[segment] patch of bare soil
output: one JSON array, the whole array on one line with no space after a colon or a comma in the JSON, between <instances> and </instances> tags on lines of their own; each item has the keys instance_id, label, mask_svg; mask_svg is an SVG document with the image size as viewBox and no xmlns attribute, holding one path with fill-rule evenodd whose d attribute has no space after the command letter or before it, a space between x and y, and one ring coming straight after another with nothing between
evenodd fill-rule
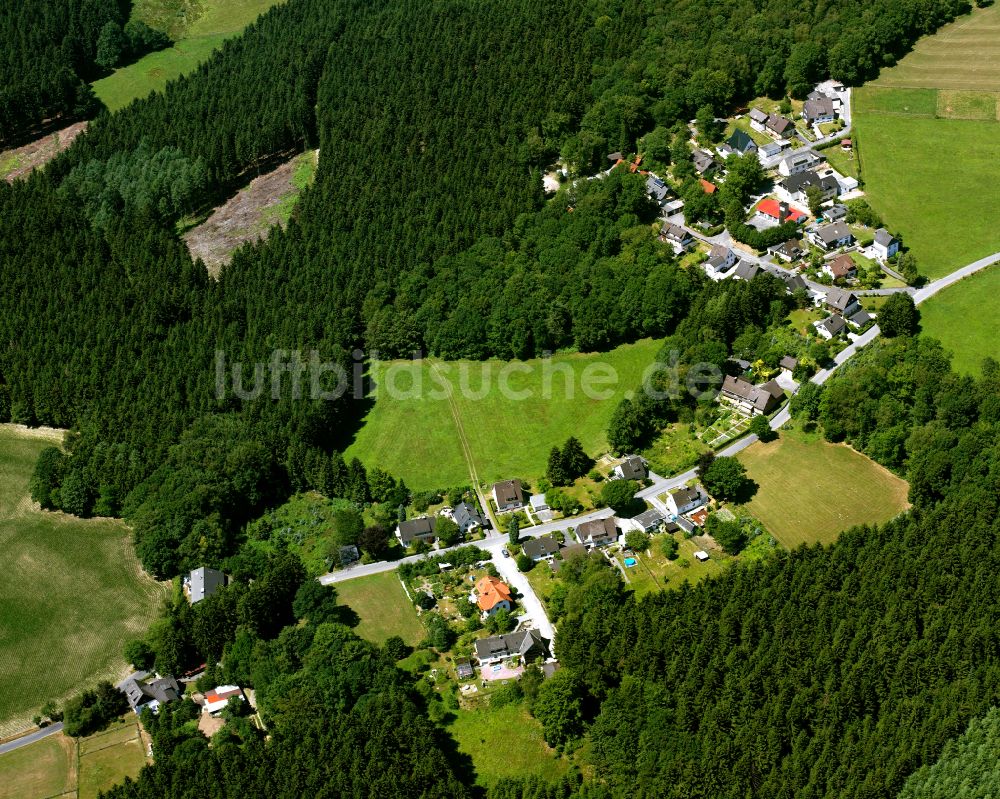
<instances>
[{"instance_id":1,"label":"patch of bare soil","mask_svg":"<svg viewBox=\"0 0 1000 799\"><path fill-rule=\"evenodd\" d=\"M19 147L0 152L0 176L10 182L27 176L31 171L44 165L70 146L75 138L86 129L88 122L82 120Z\"/></svg>"},{"instance_id":2,"label":"patch of bare soil","mask_svg":"<svg viewBox=\"0 0 1000 799\"><path fill-rule=\"evenodd\" d=\"M234 251L244 243L266 239L273 225L278 222L277 206L295 189L292 181L297 160L293 158L272 171L256 178L220 207L216 208L204 222L182 235L193 258L202 258L211 277L218 277L222 267L229 262Z\"/></svg>"}]
</instances>

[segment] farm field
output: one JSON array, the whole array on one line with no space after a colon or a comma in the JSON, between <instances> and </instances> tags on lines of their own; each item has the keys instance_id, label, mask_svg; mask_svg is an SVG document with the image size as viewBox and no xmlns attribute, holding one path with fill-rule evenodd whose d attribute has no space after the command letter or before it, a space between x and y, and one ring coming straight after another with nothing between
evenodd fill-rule
<instances>
[{"instance_id":1,"label":"farm field","mask_svg":"<svg viewBox=\"0 0 1000 799\"><path fill-rule=\"evenodd\" d=\"M661 344L651 339L598 354L557 354L550 359L521 362L483 362L395 361L377 365L374 371L376 401L345 457L357 457L367 464L377 464L404 480L410 489L421 490L469 484L469 469L463 454L456 417L460 420L480 480L488 482L515 476L530 479L544 474L550 447L576 435L589 455L596 455L607 449L606 426L620 398L640 385L644 371L654 359ZM598 385L609 396L599 399L586 396L581 388L583 379L591 380L605 373L617 375L615 381ZM397 396L392 402L377 400L380 391ZM512 390L507 392L499 390L504 383ZM455 400L448 402L448 386ZM566 372L572 377L567 386Z\"/></svg>"},{"instance_id":2,"label":"farm field","mask_svg":"<svg viewBox=\"0 0 1000 799\"><path fill-rule=\"evenodd\" d=\"M997 123L1000 93L1000 7L994 6L977 10L916 43L914 50L892 68L882 70L877 80L854 92L854 125L859 148L862 179L871 204L917 257L920 272L933 279L1000 249L1000 231L992 221L1000 214L1000 194L994 189L1000 176L1000 128Z\"/></svg>"},{"instance_id":3,"label":"farm field","mask_svg":"<svg viewBox=\"0 0 1000 799\"><path fill-rule=\"evenodd\" d=\"M354 630L359 636L375 643L382 643L391 636L399 636L406 643L412 646L420 642L425 636L425 630L417 615L415 608L407 596L395 572L390 571L335 583L339 604L347 606L359 616L360 622Z\"/></svg>"},{"instance_id":4,"label":"farm field","mask_svg":"<svg viewBox=\"0 0 1000 799\"><path fill-rule=\"evenodd\" d=\"M79 740L58 733L0 757L0 799L97 799L99 793L122 781L126 776L135 778L146 761L136 716L128 714L105 731Z\"/></svg>"},{"instance_id":5,"label":"farm field","mask_svg":"<svg viewBox=\"0 0 1000 799\"><path fill-rule=\"evenodd\" d=\"M1000 267L994 266L952 285L920 305L922 331L926 334L940 340L953 355L952 363L956 371L977 375L981 372L982 360L988 356L1000 360L1000 340L997 336L997 321L1000 317Z\"/></svg>"},{"instance_id":6,"label":"farm field","mask_svg":"<svg viewBox=\"0 0 1000 799\"><path fill-rule=\"evenodd\" d=\"M133 100L147 96L152 91L162 91L168 82L194 69L227 39L239 33L262 13L282 0L201 0L192 4L179 0L141 0L133 6L132 16L159 30L164 30L175 41L172 47L150 54L94 83L93 87L99 99L112 111L126 106Z\"/></svg>"},{"instance_id":7,"label":"farm field","mask_svg":"<svg viewBox=\"0 0 1000 799\"><path fill-rule=\"evenodd\" d=\"M534 775L546 780L555 780L567 773L570 765L569 759L557 756L544 740L540 723L530 716L523 704L514 704L494 709L488 707L456 711L447 729L455 739L461 752L471 757L477 773L477 782L481 785L489 785L502 778L514 778Z\"/></svg>"},{"instance_id":8,"label":"farm field","mask_svg":"<svg viewBox=\"0 0 1000 799\"><path fill-rule=\"evenodd\" d=\"M0 543L7 567L0 589L0 736L28 727L30 718L46 700L61 700L97 679L117 677L127 668L120 652L126 640L143 634L157 614L165 588L143 574L135 557L127 528L120 522L102 519L81 520L66 515L38 511L28 497L28 482L40 450L61 441L61 431L31 430L5 425L0 427Z\"/></svg>"},{"instance_id":9,"label":"farm field","mask_svg":"<svg viewBox=\"0 0 1000 799\"><path fill-rule=\"evenodd\" d=\"M749 477L759 484L759 491L744 508L751 515L759 519L772 536L786 548L793 549L801 544L832 543L841 532L855 525L885 522L907 508L907 483L865 456L844 445L829 444L816 434L808 435L793 430L782 433L777 440L764 444L758 441L736 456L746 466Z\"/></svg>"}]
</instances>

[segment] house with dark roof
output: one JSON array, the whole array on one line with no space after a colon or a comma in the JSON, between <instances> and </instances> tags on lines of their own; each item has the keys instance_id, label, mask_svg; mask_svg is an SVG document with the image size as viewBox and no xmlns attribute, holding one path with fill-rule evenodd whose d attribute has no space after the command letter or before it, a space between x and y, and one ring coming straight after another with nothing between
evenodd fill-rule
<instances>
[{"instance_id":1,"label":"house with dark roof","mask_svg":"<svg viewBox=\"0 0 1000 799\"><path fill-rule=\"evenodd\" d=\"M576 534L582 543L590 547L597 547L604 546L614 543L617 539L618 534L613 516L608 518L584 522L576 528Z\"/></svg>"},{"instance_id":2,"label":"house with dark roof","mask_svg":"<svg viewBox=\"0 0 1000 799\"><path fill-rule=\"evenodd\" d=\"M523 553L529 557L534 562L551 559L560 549L559 543L553 538L549 536L543 536L536 538L530 538L523 542L522 547Z\"/></svg>"},{"instance_id":3,"label":"house with dark roof","mask_svg":"<svg viewBox=\"0 0 1000 799\"><path fill-rule=\"evenodd\" d=\"M701 149L696 149L693 154L693 161L696 172L700 175L708 174L717 168L717 163L710 153Z\"/></svg>"},{"instance_id":4,"label":"house with dark roof","mask_svg":"<svg viewBox=\"0 0 1000 799\"><path fill-rule=\"evenodd\" d=\"M548 655L548 644L539 631L525 629L502 635L476 639L474 646L475 656L481 666L488 666L514 658L519 658L526 663L536 659L545 659Z\"/></svg>"},{"instance_id":5,"label":"house with dark roof","mask_svg":"<svg viewBox=\"0 0 1000 799\"><path fill-rule=\"evenodd\" d=\"M781 358L779 362L779 367L783 370L790 372L792 372L798 367L798 360L791 356L786 355Z\"/></svg>"},{"instance_id":6,"label":"house with dark roof","mask_svg":"<svg viewBox=\"0 0 1000 799\"><path fill-rule=\"evenodd\" d=\"M746 261L740 260L733 272L732 277L735 279L750 281L760 272L760 268L757 264Z\"/></svg>"},{"instance_id":7,"label":"house with dark roof","mask_svg":"<svg viewBox=\"0 0 1000 799\"><path fill-rule=\"evenodd\" d=\"M780 115L772 113L768 115L767 121L764 124L765 132L777 138L783 138L794 129L794 124L788 119Z\"/></svg>"},{"instance_id":8,"label":"house with dark roof","mask_svg":"<svg viewBox=\"0 0 1000 799\"><path fill-rule=\"evenodd\" d=\"M524 497L519 480L508 480L495 483L492 489L492 495L497 507L498 511L502 512L523 507L524 503Z\"/></svg>"},{"instance_id":9,"label":"house with dark roof","mask_svg":"<svg viewBox=\"0 0 1000 799\"><path fill-rule=\"evenodd\" d=\"M732 376L725 376L719 396L719 401L730 405L741 414L752 416L769 413L777 407L784 398L784 391L774 380L756 386L741 378Z\"/></svg>"},{"instance_id":10,"label":"house with dark roof","mask_svg":"<svg viewBox=\"0 0 1000 799\"><path fill-rule=\"evenodd\" d=\"M420 517L414 519L406 520L398 523L395 529L395 535L403 547L408 547L418 540L431 545L436 537L434 529L434 519L427 517Z\"/></svg>"},{"instance_id":11,"label":"house with dark roof","mask_svg":"<svg viewBox=\"0 0 1000 799\"><path fill-rule=\"evenodd\" d=\"M739 155L744 155L757 152L757 146L753 139L744 131L737 128L733 132L719 148L720 153L724 158L734 154Z\"/></svg>"},{"instance_id":12,"label":"house with dark roof","mask_svg":"<svg viewBox=\"0 0 1000 799\"><path fill-rule=\"evenodd\" d=\"M823 262L822 271L834 280L846 280L855 278L857 274L857 266L849 254L843 253Z\"/></svg>"},{"instance_id":13,"label":"house with dark roof","mask_svg":"<svg viewBox=\"0 0 1000 799\"><path fill-rule=\"evenodd\" d=\"M476 601L484 617L491 616L501 610L511 611L513 604L511 589L502 580L487 574L478 580L475 585Z\"/></svg>"},{"instance_id":14,"label":"house with dark roof","mask_svg":"<svg viewBox=\"0 0 1000 799\"><path fill-rule=\"evenodd\" d=\"M663 226L660 236L662 240L670 244L676 254L680 254L686 251L690 247L693 242L693 238L686 228L673 223L668 223Z\"/></svg>"},{"instance_id":15,"label":"house with dark roof","mask_svg":"<svg viewBox=\"0 0 1000 799\"><path fill-rule=\"evenodd\" d=\"M766 132L766 124L768 120L768 114L765 112L757 108L752 108L748 113L751 128L762 133Z\"/></svg>"},{"instance_id":16,"label":"house with dark roof","mask_svg":"<svg viewBox=\"0 0 1000 799\"><path fill-rule=\"evenodd\" d=\"M223 572L207 567L200 567L190 572L185 583L185 587L190 604L195 604L215 594L219 588L224 587L228 582L228 578Z\"/></svg>"},{"instance_id":17,"label":"house with dark roof","mask_svg":"<svg viewBox=\"0 0 1000 799\"><path fill-rule=\"evenodd\" d=\"M701 493L697 486L692 487L683 487L668 493L665 504L672 516L677 517L677 523L679 524L679 518L684 514L704 504L706 500L705 496Z\"/></svg>"},{"instance_id":18,"label":"house with dark roof","mask_svg":"<svg viewBox=\"0 0 1000 799\"><path fill-rule=\"evenodd\" d=\"M786 290L789 294L794 294L795 292L800 290L809 292L809 288L804 278L799 275L785 275L781 278L785 284Z\"/></svg>"},{"instance_id":19,"label":"house with dark roof","mask_svg":"<svg viewBox=\"0 0 1000 799\"><path fill-rule=\"evenodd\" d=\"M559 549L558 556L549 561L550 567L554 573L558 573L560 570L564 561L576 558L588 556L588 550L584 544L573 542L574 543L565 544Z\"/></svg>"},{"instance_id":20,"label":"house with dark roof","mask_svg":"<svg viewBox=\"0 0 1000 799\"><path fill-rule=\"evenodd\" d=\"M828 309L834 312L842 315L849 316L860 309L861 305L857 297L852 292L846 291L834 286L832 286L827 289L825 297L825 304Z\"/></svg>"},{"instance_id":21,"label":"house with dark roof","mask_svg":"<svg viewBox=\"0 0 1000 799\"><path fill-rule=\"evenodd\" d=\"M455 506L453 513L453 520L458 526L461 533L466 534L470 531L475 529L484 527L484 523L483 519L475 505L464 501Z\"/></svg>"},{"instance_id":22,"label":"house with dark roof","mask_svg":"<svg viewBox=\"0 0 1000 799\"><path fill-rule=\"evenodd\" d=\"M813 171L804 171L795 173L780 181L779 186L791 201L808 205L809 199L807 192L811 187L819 190L824 202L837 196L840 191L840 185L835 178L829 175L821 175Z\"/></svg>"},{"instance_id":23,"label":"house with dark roof","mask_svg":"<svg viewBox=\"0 0 1000 799\"><path fill-rule=\"evenodd\" d=\"M845 222L837 222L818 227L809 231L808 236L813 243L825 250L834 250L846 246L850 246L854 241L853 234Z\"/></svg>"},{"instance_id":24,"label":"house with dark roof","mask_svg":"<svg viewBox=\"0 0 1000 799\"><path fill-rule=\"evenodd\" d=\"M341 566L349 565L360 560L361 556L357 546L353 545L343 545L338 548L338 557Z\"/></svg>"},{"instance_id":25,"label":"house with dark roof","mask_svg":"<svg viewBox=\"0 0 1000 799\"><path fill-rule=\"evenodd\" d=\"M831 122L835 120L837 116L832 99L825 95L815 92L804 103L802 112L802 116L809 125Z\"/></svg>"},{"instance_id":26,"label":"house with dark roof","mask_svg":"<svg viewBox=\"0 0 1000 799\"><path fill-rule=\"evenodd\" d=\"M629 455L622 462L615 467L612 474L615 479L620 479L640 481L645 479L648 473L645 462L638 455Z\"/></svg>"},{"instance_id":27,"label":"house with dark roof","mask_svg":"<svg viewBox=\"0 0 1000 799\"><path fill-rule=\"evenodd\" d=\"M653 175L648 175L646 182L646 191L658 204L662 205L668 198L670 191L666 183L661 179Z\"/></svg>"},{"instance_id":28,"label":"house with dark roof","mask_svg":"<svg viewBox=\"0 0 1000 799\"><path fill-rule=\"evenodd\" d=\"M723 275L736 263L737 259L736 253L727 246L720 244L714 244L711 249L708 260L705 263L705 271L712 277L718 277Z\"/></svg>"},{"instance_id":29,"label":"house with dark roof","mask_svg":"<svg viewBox=\"0 0 1000 799\"><path fill-rule=\"evenodd\" d=\"M800 239L790 239L782 243L768 248L768 252L787 263L799 260L807 254Z\"/></svg>"},{"instance_id":30,"label":"house with dark roof","mask_svg":"<svg viewBox=\"0 0 1000 799\"><path fill-rule=\"evenodd\" d=\"M826 339L831 339L840 335L847 330L847 326L842 316L838 314L833 314L824 320L815 322L814 325L819 335Z\"/></svg>"},{"instance_id":31,"label":"house with dark roof","mask_svg":"<svg viewBox=\"0 0 1000 799\"><path fill-rule=\"evenodd\" d=\"M869 314L866 310L862 309L857 311L852 315L847 318L848 324L858 328L862 328L869 323L874 321L874 317Z\"/></svg>"},{"instance_id":32,"label":"house with dark roof","mask_svg":"<svg viewBox=\"0 0 1000 799\"><path fill-rule=\"evenodd\" d=\"M848 210L844 205L836 204L823 210L822 214L825 221L830 222L846 221Z\"/></svg>"},{"instance_id":33,"label":"house with dark roof","mask_svg":"<svg viewBox=\"0 0 1000 799\"><path fill-rule=\"evenodd\" d=\"M815 166L823 159L811 150L800 150L791 153L780 162L778 166L778 172L784 177L809 170Z\"/></svg>"},{"instance_id":34,"label":"house with dark roof","mask_svg":"<svg viewBox=\"0 0 1000 799\"><path fill-rule=\"evenodd\" d=\"M665 518L661 512L655 508L651 508L628 520L628 524L632 529L647 533L652 533L658 530L665 520Z\"/></svg>"},{"instance_id":35,"label":"house with dark roof","mask_svg":"<svg viewBox=\"0 0 1000 799\"><path fill-rule=\"evenodd\" d=\"M876 230L871 249L875 256L879 261L884 262L898 253L900 245L899 240L894 237L884 228L880 228Z\"/></svg>"},{"instance_id":36,"label":"house with dark roof","mask_svg":"<svg viewBox=\"0 0 1000 799\"><path fill-rule=\"evenodd\" d=\"M169 676L163 677L151 675L144 671L136 671L115 687L124 694L132 710L138 715L143 709L148 708L154 713L158 712L160 705L180 698L181 689L177 680Z\"/></svg>"}]
</instances>

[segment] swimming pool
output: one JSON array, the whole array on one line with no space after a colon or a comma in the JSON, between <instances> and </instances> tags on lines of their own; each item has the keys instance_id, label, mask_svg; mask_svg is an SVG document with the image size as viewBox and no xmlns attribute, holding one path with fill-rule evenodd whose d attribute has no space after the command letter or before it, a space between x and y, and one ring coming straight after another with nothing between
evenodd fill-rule
<instances>
[{"instance_id":1,"label":"swimming pool","mask_svg":"<svg viewBox=\"0 0 1000 799\"><path fill-rule=\"evenodd\" d=\"M628 568L634 567L637 563L636 558L632 557L626 557L624 560L624 565Z\"/></svg>"}]
</instances>

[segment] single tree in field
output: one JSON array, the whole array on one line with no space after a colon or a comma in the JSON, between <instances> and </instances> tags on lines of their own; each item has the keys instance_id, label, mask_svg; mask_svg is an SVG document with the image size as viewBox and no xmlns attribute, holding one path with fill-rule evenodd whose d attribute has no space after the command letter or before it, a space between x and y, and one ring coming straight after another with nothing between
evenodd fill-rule
<instances>
[{"instance_id":1,"label":"single tree in field","mask_svg":"<svg viewBox=\"0 0 1000 799\"><path fill-rule=\"evenodd\" d=\"M574 479L586 474L593 462L591 458L587 455L578 439L574 437L569 437L565 443L562 450L562 459L564 467L568 472L570 478Z\"/></svg>"},{"instance_id":2,"label":"single tree in field","mask_svg":"<svg viewBox=\"0 0 1000 799\"><path fill-rule=\"evenodd\" d=\"M701 476L702 481L709 493L718 500L740 500L745 498L754 484L747 476L745 467L734 457L717 457Z\"/></svg>"}]
</instances>

